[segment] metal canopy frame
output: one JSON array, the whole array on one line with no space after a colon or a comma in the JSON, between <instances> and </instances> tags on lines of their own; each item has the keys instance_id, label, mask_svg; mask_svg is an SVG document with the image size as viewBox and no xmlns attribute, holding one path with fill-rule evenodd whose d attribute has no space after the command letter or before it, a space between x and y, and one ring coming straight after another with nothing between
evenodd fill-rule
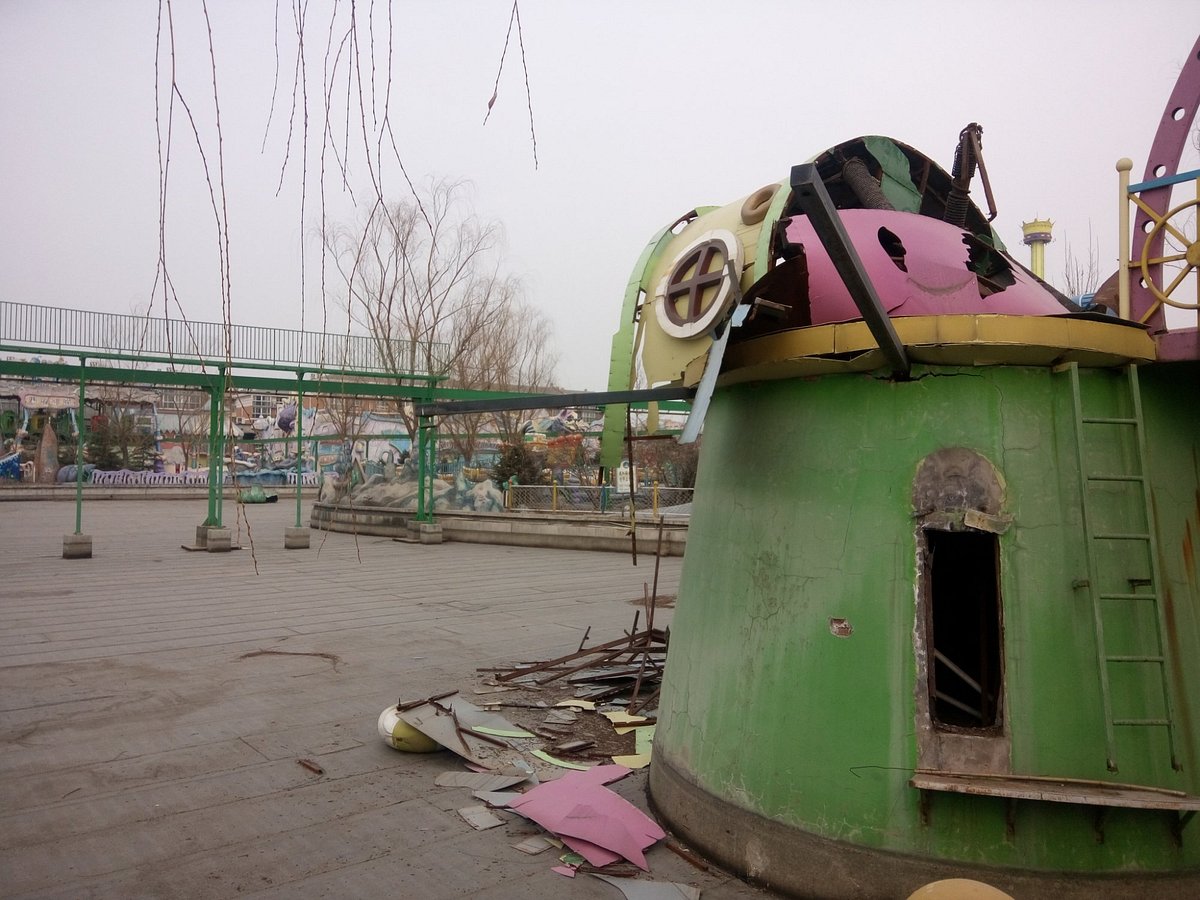
<instances>
[{"instance_id":1,"label":"metal canopy frame","mask_svg":"<svg viewBox=\"0 0 1200 900\"><path fill-rule=\"evenodd\" d=\"M221 528L225 437L222 397L230 391L297 394L299 410L305 395L411 400L418 415L417 445L419 490L417 520L433 521L433 481L438 436L435 415L424 411L430 404L451 401L482 403L489 409L509 409L580 405L579 394L549 395L442 387L447 376L425 372L390 372L383 368L378 346L374 364L364 368L310 364L302 349L306 346L326 346L330 341L356 337L275 329L249 329L262 346L301 348L280 362L277 353L243 353L238 356L167 355L139 350L121 351L80 345L120 342L120 336L149 333L165 320L0 302L0 354L76 358L78 363L0 357L0 375L79 384L75 534L82 534L82 462L85 437L85 389L88 382L159 387L190 388L205 391L210 397L208 513L204 525ZM374 339L358 337L357 358L372 359L366 355ZM302 481L297 478L296 526L302 525ZM303 416L298 414L296 439L298 451L303 443ZM215 327L214 323L190 323L170 319L170 326ZM277 341L267 340L271 331L284 335Z\"/></svg>"},{"instance_id":2,"label":"metal canopy frame","mask_svg":"<svg viewBox=\"0 0 1200 900\"><path fill-rule=\"evenodd\" d=\"M416 405L417 414L423 416L446 416L466 413L581 406L606 406L612 404L644 405L650 402L691 400L695 394L695 388L675 387L663 387L651 389L621 391L512 395L473 400L440 400Z\"/></svg>"}]
</instances>

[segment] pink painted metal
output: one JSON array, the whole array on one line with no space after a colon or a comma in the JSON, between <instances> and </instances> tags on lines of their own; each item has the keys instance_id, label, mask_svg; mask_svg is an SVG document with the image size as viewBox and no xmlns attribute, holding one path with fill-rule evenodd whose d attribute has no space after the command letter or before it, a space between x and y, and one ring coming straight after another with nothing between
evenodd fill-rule
<instances>
[{"instance_id":1,"label":"pink painted metal","mask_svg":"<svg viewBox=\"0 0 1200 900\"><path fill-rule=\"evenodd\" d=\"M839 215L889 316L896 317L971 314L994 314L1036 316L1061 315L1069 311L1050 291L1008 258L1002 257L1010 264L1013 283L984 297L976 273L967 267L970 256L969 241L978 241L963 229L926 216L886 210L844 209ZM820 325L857 320L863 318L806 217L796 217L787 228L788 240L805 246L809 276L808 283L811 324ZM892 235L899 240L900 254Z\"/></svg>"}]
</instances>

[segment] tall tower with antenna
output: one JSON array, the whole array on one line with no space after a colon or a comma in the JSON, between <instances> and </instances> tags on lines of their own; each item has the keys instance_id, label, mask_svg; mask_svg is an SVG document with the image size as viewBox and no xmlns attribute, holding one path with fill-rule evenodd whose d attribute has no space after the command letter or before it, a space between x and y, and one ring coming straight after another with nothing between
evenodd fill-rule
<instances>
[{"instance_id":1,"label":"tall tower with antenna","mask_svg":"<svg viewBox=\"0 0 1200 900\"><path fill-rule=\"evenodd\" d=\"M1029 246L1031 250L1031 269L1038 278L1045 279L1045 245L1052 241L1052 229L1053 223L1049 220L1039 219L1022 224L1023 234L1023 243Z\"/></svg>"}]
</instances>

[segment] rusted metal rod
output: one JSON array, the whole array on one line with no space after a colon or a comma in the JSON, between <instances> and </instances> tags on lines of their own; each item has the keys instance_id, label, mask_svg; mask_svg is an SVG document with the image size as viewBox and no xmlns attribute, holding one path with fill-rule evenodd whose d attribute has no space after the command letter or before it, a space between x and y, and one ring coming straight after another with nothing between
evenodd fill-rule
<instances>
[{"instance_id":1,"label":"rusted metal rod","mask_svg":"<svg viewBox=\"0 0 1200 900\"><path fill-rule=\"evenodd\" d=\"M437 706L436 701L442 700L448 697L458 694L458 690L454 690L419 700L404 702L398 702L396 708L398 712L407 711L428 704Z\"/></svg>"},{"instance_id":2,"label":"rusted metal rod","mask_svg":"<svg viewBox=\"0 0 1200 900\"><path fill-rule=\"evenodd\" d=\"M643 632L632 636L628 635L567 655L496 676L496 681L507 681L524 674L533 674L553 668L580 658L584 656L624 645L629 647L632 639L646 636L650 632ZM502 671L502 667L491 667L483 671ZM656 635L652 638L660 640Z\"/></svg>"},{"instance_id":3,"label":"rusted metal rod","mask_svg":"<svg viewBox=\"0 0 1200 900\"><path fill-rule=\"evenodd\" d=\"M598 659L594 660L588 660L563 672L556 673L546 678L538 680L534 683L541 686L563 677L595 666L601 663L607 662L622 654L625 651L620 649L606 653Z\"/></svg>"}]
</instances>

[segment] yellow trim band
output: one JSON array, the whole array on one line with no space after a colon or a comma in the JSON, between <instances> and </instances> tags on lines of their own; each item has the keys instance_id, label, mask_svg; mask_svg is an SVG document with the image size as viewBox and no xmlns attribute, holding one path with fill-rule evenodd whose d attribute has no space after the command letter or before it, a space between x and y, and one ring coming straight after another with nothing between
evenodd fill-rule
<instances>
[{"instance_id":1,"label":"yellow trim band","mask_svg":"<svg viewBox=\"0 0 1200 900\"><path fill-rule=\"evenodd\" d=\"M1089 368L1151 362L1155 359L1155 343L1145 330L1125 324L1061 317L984 315L954 315L950 316L900 317L891 320L912 361L936 365L1008 365L1049 366L1072 361ZM796 329L729 345L720 384L842 372L866 372L886 364L866 324L860 321ZM698 382L705 361L703 357L687 369L683 383L690 385Z\"/></svg>"}]
</instances>

